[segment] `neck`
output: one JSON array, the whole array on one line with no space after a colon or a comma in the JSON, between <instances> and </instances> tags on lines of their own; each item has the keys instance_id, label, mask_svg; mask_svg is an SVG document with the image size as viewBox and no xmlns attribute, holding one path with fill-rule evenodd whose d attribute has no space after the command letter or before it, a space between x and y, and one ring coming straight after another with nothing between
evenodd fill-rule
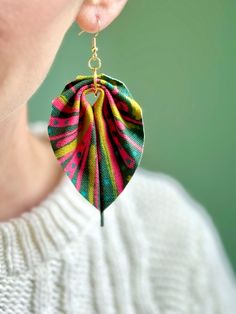
<instances>
[{"instance_id":1,"label":"neck","mask_svg":"<svg viewBox=\"0 0 236 314\"><path fill-rule=\"evenodd\" d=\"M21 215L23 212L28 211L41 202L55 186L60 179L63 173L61 168L54 156L47 137L41 139L32 134L28 128L27 113L27 105L20 107L4 120L0 122L0 145L1 149L0 160L0 221L4 221Z\"/></svg>"}]
</instances>

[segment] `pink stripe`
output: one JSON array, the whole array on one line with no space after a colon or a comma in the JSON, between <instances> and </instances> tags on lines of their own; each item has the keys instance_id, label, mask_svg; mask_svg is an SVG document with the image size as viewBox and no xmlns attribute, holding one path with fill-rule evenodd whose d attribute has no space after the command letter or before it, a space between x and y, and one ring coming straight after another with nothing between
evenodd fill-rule
<instances>
[{"instance_id":1,"label":"pink stripe","mask_svg":"<svg viewBox=\"0 0 236 314\"><path fill-rule=\"evenodd\" d=\"M117 87L115 87L112 91L113 94L116 95L120 92L119 91Z\"/></svg>"},{"instance_id":2,"label":"pink stripe","mask_svg":"<svg viewBox=\"0 0 236 314\"><path fill-rule=\"evenodd\" d=\"M141 152L143 151L143 147L140 146L134 141L120 130L118 128L117 130L118 132L122 138L126 140L130 143L138 150Z\"/></svg>"},{"instance_id":3,"label":"pink stripe","mask_svg":"<svg viewBox=\"0 0 236 314\"><path fill-rule=\"evenodd\" d=\"M122 101L117 100L116 103L117 108L120 110L127 112L129 112L130 106L128 106L128 104Z\"/></svg>"},{"instance_id":4,"label":"pink stripe","mask_svg":"<svg viewBox=\"0 0 236 314\"><path fill-rule=\"evenodd\" d=\"M123 119L129 122L131 122L138 125L142 125L144 123L142 121L131 118L127 116L123 116Z\"/></svg>"},{"instance_id":5,"label":"pink stripe","mask_svg":"<svg viewBox=\"0 0 236 314\"><path fill-rule=\"evenodd\" d=\"M56 117L51 116L49 123L50 126L55 128L60 127L58 128L70 126L77 124L78 124L79 116L77 115L72 115L72 116L68 118L64 118Z\"/></svg>"},{"instance_id":6,"label":"pink stripe","mask_svg":"<svg viewBox=\"0 0 236 314\"><path fill-rule=\"evenodd\" d=\"M72 134L63 138L62 139L57 141L56 146L58 148L59 148L63 147L71 142L77 137L77 133L73 133L75 134Z\"/></svg>"},{"instance_id":7,"label":"pink stripe","mask_svg":"<svg viewBox=\"0 0 236 314\"><path fill-rule=\"evenodd\" d=\"M72 92L76 93L76 88L73 86L71 86L70 89Z\"/></svg>"},{"instance_id":8,"label":"pink stripe","mask_svg":"<svg viewBox=\"0 0 236 314\"><path fill-rule=\"evenodd\" d=\"M69 156L72 156L73 152L74 151L72 151L70 152L69 152L63 156L58 159L61 164L66 160L71 157Z\"/></svg>"},{"instance_id":9,"label":"pink stripe","mask_svg":"<svg viewBox=\"0 0 236 314\"><path fill-rule=\"evenodd\" d=\"M52 102L53 106L59 110L59 111L69 113L75 112L79 112L80 108L81 107L77 107L77 109L75 106L71 107L67 105L67 102L66 104L60 99L60 95L57 99L56 97Z\"/></svg>"},{"instance_id":10,"label":"pink stripe","mask_svg":"<svg viewBox=\"0 0 236 314\"><path fill-rule=\"evenodd\" d=\"M93 127L92 123L91 123L87 131L84 135L80 142L78 143L74 152L73 156L68 164L66 165L65 170L65 171L69 171L74 174L74 173L76 169L78 164L79 166L81 159L77 155L78 151L83 152L84 148L84 146L89 146L90 140L91 142L92 127ZM76 167L74 168L72 168L72 163L75 163L76 165ZM84 142L84 144L81 143Z\"/></svg>"},{"instance_id":11,"label":"pink stripe","mask_svg":"<svg viewBox=\"0 0 236 314\"><path fill-rule=\"evenodd\" d=\"M108 101L110 104L111 105L115 105L115 103L114 99L109 90L105 87L103 88L108 99Z\"/></svg>"}]
</instances>

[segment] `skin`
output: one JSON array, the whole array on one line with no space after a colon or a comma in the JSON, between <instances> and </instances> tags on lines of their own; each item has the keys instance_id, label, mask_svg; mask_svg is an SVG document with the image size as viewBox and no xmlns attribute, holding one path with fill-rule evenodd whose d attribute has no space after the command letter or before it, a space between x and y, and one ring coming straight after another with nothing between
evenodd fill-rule
<instances>
[{"instance_id":1,"label":"skin","mask_svg":"<svg viewBox=\"0 0 236 314\"><path fill-rule=\"evenodd\" d=\"M63 172L52 151L48 137L37 137L31 133L28 126L27 107L27 102L35 92L46 77L65 34L75 20L79 28L87 32L94 33L98 30L97 18L100 18L100 31L109 25L119 14L125 5L127 0L49 0L45 1L39 0L30 1L26 0L0 0L0 82L0 93L1 97L0 108L0 145L1 149L0 160L0 221L5 221L19 216L24 212L28 211L41 202L51 192L61 179Z\"/></svg>"}]
</instances>

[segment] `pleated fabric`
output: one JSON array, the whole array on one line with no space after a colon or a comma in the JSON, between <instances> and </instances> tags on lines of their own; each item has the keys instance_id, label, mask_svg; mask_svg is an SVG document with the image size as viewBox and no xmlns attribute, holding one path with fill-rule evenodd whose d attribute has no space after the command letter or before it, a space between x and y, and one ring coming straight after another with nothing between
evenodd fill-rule
<instances>
[{"instance_id":1,"label":"pleated fabric","mask_svg":"<svg viewBox=\"0 0 236 314\"><path fill-rule=\"evenodd\" d=\"M141 106L134 100L130 92L124 83L116 79L101 73L97 78L98 96L94 104L90 104L85 95L93 92L94 85L93 76L85 76L81 75L77 76L75 80L67 84L61 94L52 101L52 110L48 125L48 133L52 148L57 159L77 190L93 205L102 212L119 196L129 182L140 163L142 156L144 145L144 126Z\"/></svg>"}]
</instances>

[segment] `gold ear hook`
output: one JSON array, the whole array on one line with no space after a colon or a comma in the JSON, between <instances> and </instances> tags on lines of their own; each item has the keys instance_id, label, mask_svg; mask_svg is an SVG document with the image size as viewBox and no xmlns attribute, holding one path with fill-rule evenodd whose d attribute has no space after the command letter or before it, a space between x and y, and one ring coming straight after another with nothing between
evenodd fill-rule
<instances>
[{"instance_id":1,"label":"gold ear hook","mask_svg":"<svg viewBox=\"0 0 236 314\"><path fill-rule=\"evenodd\" d=\"M99 17L97 14L96 17L98 25L97 31L94 36L95 37L97 37L99 35L100 31L101 22ZM83 30L78 33L79 36L83 34L82 33L86 32Z\"/></svg>"},{"instance_id":2,"label":"gold ear hook","mask_svg":"<svg viewBox=\"0 0 236 314\"><path fill-rule=\"evenodd\" d=\"M78 35L78 36L82 35L82 33L86 32L83 30L79 32Z\"/></svg>"},{"instance_id":3,"label":"gold ear hook","mask_svg":"<svg viewBox=\"0 0 236 314\"><path fill-rule=\"evenodd\" d=\"M98 49L96 39L100 32L100 27L101 23L100 19L98 15L96 15L98 26L97 32L95 34L92 40L92 56L89 60L88 62L88 66L93 72L94 90L95 96L97 96L97 70L101 68L101 60L98 56L97 53ZM79 35L79 36L86 31L83 30L77 34Z\"/></svg>"},{"instance_id":4,"label":"gold ear hook","mask_svg":"<svg viewBox=\"0 0 236 314\"><path fill-rule=\"evenodd\" d=\"M95 35L96 38L100 32L101 26L101 21L98 14L97 16L96 14L97 26L98 26L97 31Z\"/></svg>"}]
</instances>

